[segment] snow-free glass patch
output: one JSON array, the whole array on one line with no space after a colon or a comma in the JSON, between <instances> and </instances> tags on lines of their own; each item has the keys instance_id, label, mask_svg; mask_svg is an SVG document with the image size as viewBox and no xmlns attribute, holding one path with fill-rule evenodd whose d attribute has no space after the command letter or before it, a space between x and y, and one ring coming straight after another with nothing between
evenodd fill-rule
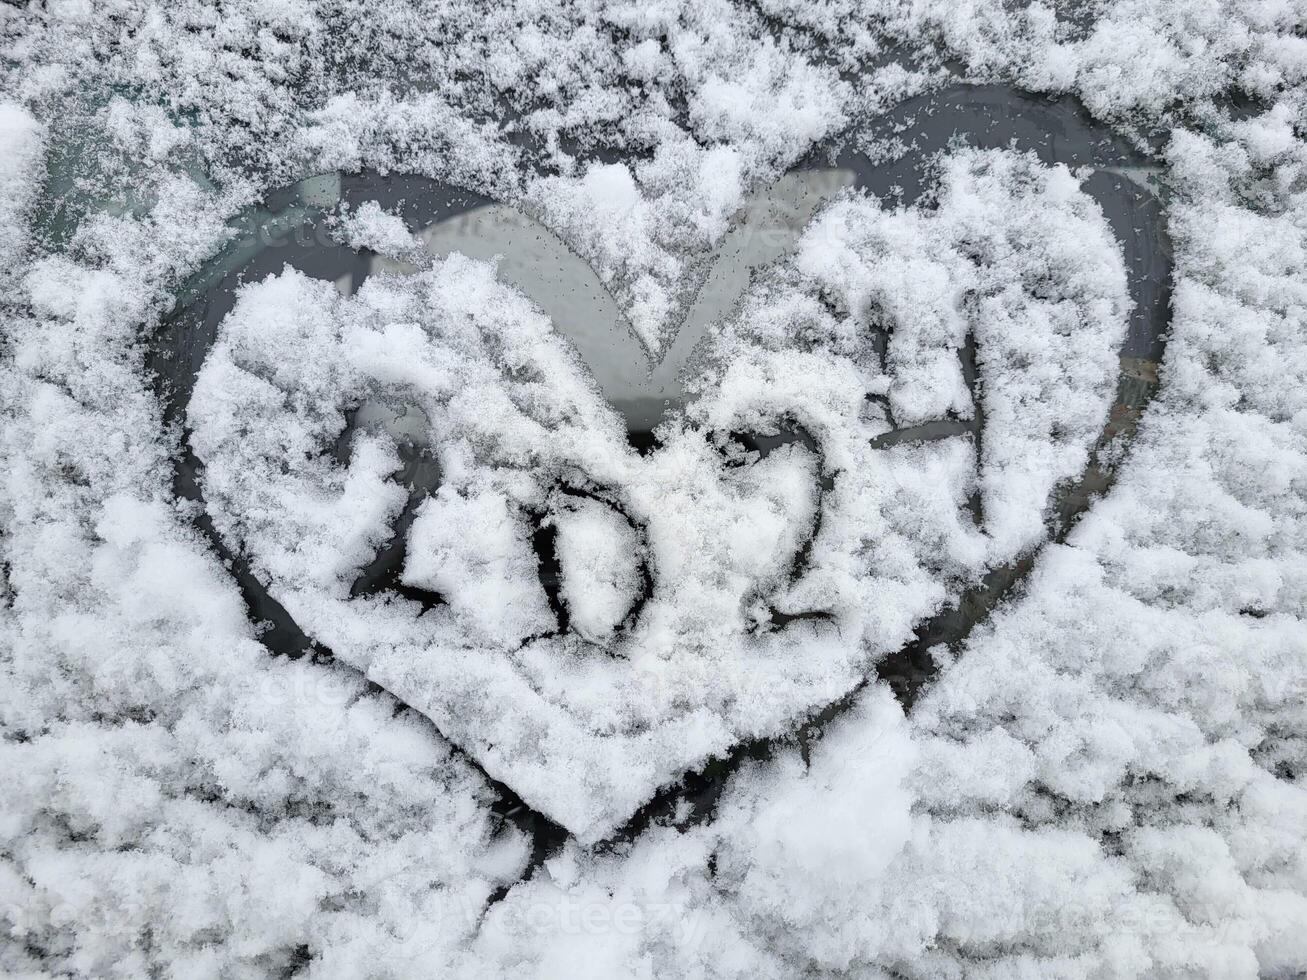
<instances>
[{"instance_id":1,"label":"snow-free glass patch","mask_svg":"<svg viewBox=\"0 0 1307 980\"><path fill-rule=\"evenodd\" d=\"M557 233L515 207L421 178L368 173L320 176L270 196L231 248L185 291L152 352L168 412L187 432L175 489L204 505L200 523L228 557L269 647L281 653L327 650L429 717L494 778L585 842L614 834L659 792L717 760L828 717L878 673L908 702L932 669L929 647L965 635L1108 483L1122 443L1154 387L1167 316L1167 265L1159 204L1144 184L1154 162L1095 125L1072 102L1036 100L1006 90L964 88L915 100L827 148L751 199L713 255L678 334L661 348L637 338L620 303Z\"/></svg>"}]
</instances>

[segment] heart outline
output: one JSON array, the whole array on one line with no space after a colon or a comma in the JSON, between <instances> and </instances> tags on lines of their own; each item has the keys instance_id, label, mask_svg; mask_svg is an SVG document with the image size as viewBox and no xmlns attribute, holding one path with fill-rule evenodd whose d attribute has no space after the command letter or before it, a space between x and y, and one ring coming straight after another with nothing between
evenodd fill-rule
<instances>
[{"instance_id":1,"label":"heart outline","mask_svg":"<svg viewBox=\"0 0 1307 980\"><path fill-rule=\"evenodd\" d=\"M908 707L932 668L922 661L926 651L936 643L959 639L975 623L950 619L947 611L918 626L917 641L878 664L877 675L889 682ZM1127 378L1123 373L1113 411L1124 408L1122 417L1111 419L1097 445L1085 474L1077 483L1091 487L1110 483L1113 468L1101 452L1109 438L1131 427L1143 410L1156 387L1156 378ZM1036 550L1035 554L1024 557L1008 569L997 569L987 577L985 583L962 596L957 607L980 606L985 613L1017 586L1039 552L1050 543L1062 539L1084 506L1078 504L1057 517L1055 529ZM250 595L262 593L262 603L277 604L247 568L241 569L238 561L234 572L254 612L258 611L259 601L250 602ZM203 500L193 468L186 472L185 460L179 460L175 485L179 497ZM271 648L291 649L296 641L297 626L276 621L274 614L274 635L264 637ZM226 551L206 513L196 517L200 528L221 550ZM983 89L967 89L961 97L969 109L984 102L988 92ZM839 713L839 704L851 703L857 689L840 701L814 713L816 722ZM166 380L168 374L166 351L161 359L154 357L157 347L152 349L151 360L157 376ZM1136 302L1136 313L1144 307L1146 316L1154 316L1159 299L1164 305L1165 295L1163 291L1149 303ZM455 208L478 199L457 191L449 206ZM300 631L301 647L312 650L317 646ZM657 801L666 797L666 791L660 791L646 809L658 810ZM176 405L169 392L161 391L165 406ZM754 748L738 747L730 755L751 754ZM1074 500L1081 494L1074 486L1065 499ZM894 112L901 113L913 111L909 102ZM1128 277L1133 294L1136 287L1136 275ZM171 332L165 328L155 336L167 337ZM1156 348L1160 333L1152 336ZM1160 223L1160 205L1155 219ZM939 93L928 98L940 100ZM276 636L278 629L287 636ZM170 418L176 421L175 411Z\"/></svg>"}]
</instances>

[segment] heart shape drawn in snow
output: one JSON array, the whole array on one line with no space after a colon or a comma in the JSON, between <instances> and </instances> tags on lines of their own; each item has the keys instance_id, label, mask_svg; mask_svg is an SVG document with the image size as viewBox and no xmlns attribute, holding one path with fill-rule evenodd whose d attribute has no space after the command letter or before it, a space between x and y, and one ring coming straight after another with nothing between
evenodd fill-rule
<instances>
[{"instance_id":1,"label":"heart shape drawn in snow","mask_svg":"<svg viewBox=\"0 0 1307 980\"><path fill-rule=\"evenodd\" d=\"M176 488L206 505L202 525L233 555L254 617L272 619L269 646L295 650L310 638L428 717L497 780L586 843L609 836L663 788L743 743L783 736L851 694L878 668L907 700L929 668L928 646L958 637L1008 589L1111 475L1101 450L1134 421L1153 387L1166 310L1158 203L1125 176L1148 162L1093 126L1077 108L994 89L960 89L909 103L858 135L879 157L851 148L797 168L747 205L715 253L671 349L650 358L597 275L546 227L512 208L419 178L332 177L303 182L251 220L252 235L215 264L160 335L153 361L190 433ZM894 155L872 139L917 118L914 153ZM327 235L342 200L354 248Z\"/></svg>"}]
</instances>

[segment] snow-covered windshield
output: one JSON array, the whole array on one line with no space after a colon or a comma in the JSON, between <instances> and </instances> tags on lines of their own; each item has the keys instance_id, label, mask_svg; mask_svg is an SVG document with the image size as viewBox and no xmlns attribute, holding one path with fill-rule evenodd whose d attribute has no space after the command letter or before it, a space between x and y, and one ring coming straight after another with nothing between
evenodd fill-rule
<instances>
[{"instance_id":1,"label":"snow-covered windshield","mask_svg":"<svg viewBox=\"0 0 1307 980\"><path fill-rule=\"evenodd\" d=\"M1303 13L1292 5L1110 2L1089 5L621 4L210 4L5 7L0 113L3 481L0 506L3 767L18 775L0 826L0 969L13 975L414 976L1292 976L1307 969L1307 797L1302 784L1307 656L1301 546L1304 410Z\"/></svg>"}]
</instances>

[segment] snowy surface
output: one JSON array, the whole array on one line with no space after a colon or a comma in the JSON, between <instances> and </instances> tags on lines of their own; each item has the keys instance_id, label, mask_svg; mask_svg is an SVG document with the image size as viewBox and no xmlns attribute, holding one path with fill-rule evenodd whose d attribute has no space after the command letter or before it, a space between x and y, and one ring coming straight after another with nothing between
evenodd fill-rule
<instances>
[{"instance_id":1,"label":"snowy surface","mask_svg":"<svg viewBox=\"0 0 1307 980\"><path fill-rule=\"evenodd\" d=\"M1307 971L1307 505L1307 283L1302 3L1113 0L1078 10L1068 5L779 3L512 5L119 4L0 8L5 88L0 107L0 247L3 251L0 770L11 775L0 812L0 972L14 976L1151 976L1292 977ZM661 785L752 736L806 732L799 721L856 686L926 618L993 568L1039 548L1052 488L1081 471L1108 418L1129 302L1120 247L1076 172L1012 151L953 150L920 163L936 196L901 208L852 193L830 195L794 250L753 278L686 378L699 398L667 420L654 453L637 455L584 360L532 297L478 258L425 255L415 228L361 207L334 231L396 260L352 294L292 270L246 285L204 364L183 428L166 426L144 353L173 292L231 237L227 223L268 189L326 169L414 172L473 188L542 224L588 262L651 357L669 349L737 209L823 140L936 84L961 79L1076 95L1095 116L1160 154L1175 270L1172 322L1158 393L1124 454L1118 481L1062 542L1042 549L1023 588L955 646L934 651L943 668L906 714L884 684L868 683L833 721L734 767L709 814L676 813L599 847ZM394 432L364 425L342 461L330 451L353 409L368 399L426 424L443 480L409 526L403 583L444 597L428 610L398 594L350 595L406 502ZM171 459L186 438L201 460L209 520L334 659L270 657L232 579L171 487ZM532 535L554 527L569 628L563 630L536 574ZM798 428L809 436L762 456L731 436ZM533 842L510 793L563 827ZM945 439L894 441L888 432L940 422Z\"/></svg>"},{"instance_id":2,"label":"snowy surface","mask_svg":"<svg viewBox=\"0 0 1307 980\"><path fill-rule=\"evenodd\" d=\"M0 269L7 278L15 273L27 243L27 229L36 200L43 154L43 128L28 110L12 102L2 101L0 105L0 217Z\"/></svg>"},{"instance_id":3,"label":"snowy surface","mask_svg":"<svg viewBox=\"0 0 1307 980\"><path fill-rule=\"evenodd\" d=\"M739 321L713 340L688 418L668 417L655 452L637 455L577 358L526 297L495 281L492 267L455 255L407 275L373 275L352 298L291 270L244 287L201 371L187 413L211 517L304 630L420 711L529 802L588 842L613 832L660 786L742 740L776 735L853 688L873 661L908 642L915 624L989 569L1037 543L1053 484L1079 473L1107 417L1128 300L1122 260L1106 223L1069 172L1006 153L965 153L943 160L933 211L886 212L867 198L840 198L813 222L792 258L743 301ZM342 436L350 406L366 402L416 406L443 473L439 493L421 505L409 534L403 581L448 598L435 609L388 594L356 598L350 586L386 538L407 494L391 479L401 460L385 432L357 432L344 468L327 452ZM572 631L557 630L535 571L532 512L550 511ZM877 446L890 428L971 416L983 407L986 423L979 472L972 438ZM798 424L815 439L756 458L723 450L735 430L773 435L784 424ZM609 637L638 598L640 560L629 516L648 536L650 595L627 632ZM559 509L556 487L611 493L623 519L599 501ZM960 352L970 334L979 343L979 406L963 380ZM892 331L883 361L868 339L875 328ZM971 493L980 495L982 522L964 510ZM768 610L805 618L780 628Z\"/></svg>"}]
</instances>

